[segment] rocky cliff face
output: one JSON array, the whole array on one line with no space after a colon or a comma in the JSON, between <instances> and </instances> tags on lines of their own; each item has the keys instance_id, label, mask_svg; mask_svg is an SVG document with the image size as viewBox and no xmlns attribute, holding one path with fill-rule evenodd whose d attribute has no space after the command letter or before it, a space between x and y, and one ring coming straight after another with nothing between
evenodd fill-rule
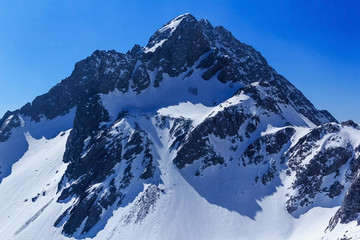
<instances>
[{"instance_id":1,"label":"rocky cliff face","mask_svg":"<svg viewBox=\"0 0 360 240\"><path fill-rule=\"evenodd\" d=\"M64 206L51 224L65 236L78 238L95 237L102 231L117 212L131 205L131 209L121 214L124 224L140 223L155 211L155 206L170 195L174 186L184 181L210 204L216 205L252 219L262 210L259 201L273 194L283 187L286 195L282 206L291 217L299 218L315 207L340 207L329 223L329 231L334 229L338 222L347 223L358 219L359 210L358 191L359 179L360 127L352 121L340 124L327 112L318 110L287 80L270 67L260 53L251 47L238 41L223 27L214 27L206 20L198 20L188 13L170 21L156 32L145 47L135 45L132 50L124 54L113 51L96 51L89 57L77 63L71 75L52 88L49 92L13 112L7 112L0 122L0 148L17 138L16 131L35 133L34 129L44 125L51 126L60 119L68 119L66 124L52 130L53 137L70 128L62 160L67 166L58 183L53 204ZM11 166L15 161L7 161L6 157L0 157L0 166ZM3 173L0 180L8 176L10 172ZM50 137L40 132L37 137ZM176 182L169 174L178 175Z\"/></svg>"}]
</instances>

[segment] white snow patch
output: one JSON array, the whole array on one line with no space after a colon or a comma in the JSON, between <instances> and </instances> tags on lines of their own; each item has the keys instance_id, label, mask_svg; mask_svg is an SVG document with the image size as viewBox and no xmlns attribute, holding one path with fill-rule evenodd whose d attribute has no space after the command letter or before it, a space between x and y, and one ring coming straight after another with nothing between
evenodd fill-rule
<instances>
[{"instance_id":1,"label":"white snow patch","mask_svg":"<svg viewBox=\"0 0 360 240\"><path fill-rule=\"evenodd\" d=\"M155 44L151 48L147 48L147 46L144 50L145 53L151 52L155 52L155 50L159 47L163 45L163 43L168 39L164 39L160 41Z\"/></svg>"},{"instance_id":2,"label":"white snow patch","mask_svg":"<svg viewBox=\"0 0 360 240\"><path fill-rule=\"evenodd\" d=\"M142 112L144 113L151 112L155 113L159 109L170 106L179 104L182 102L189 102L195 105L199 103L208 107L213 107L231 97L243 84L237 83L229 83L225 84L220 82L215 76L209 80L203 80L201 76L204 70L196 69L190 77L185 77L187 73L186 72L177 77L173 78L170 77L166 74L163 75L163 79L160 83L160 87L157 88L152 85L139 94L131 90L125 93L116 90L107 94L100 94L101 100L113 120L117 118L118 114L123 111L130 111L134 113ZM213 94L209 98L209 93Z\"/></svg>"},{"instance_id":3,"label":"white snow patch","mask_svg":"<svg viewBox=\"0 0 360 240\"><path fill-rule=\"evenodd\" d=\"M195 126L202 122L213 110L215 108L205 106L201 103L193 104L190 102L182 102L177 105L171 106L164 108L159 109L158 112L161 115L168 116L176 118L181 118L181 117L190 119L194 122L193 123Z\"/></svg>"},{"instance_id":4,"label":"white snow patch","mask_svg":"<svg viewBox=\"0 0 360 240\"><path fill-rule=\"evenodd\" d=\"M23 239L37 239L64 239L61 234L59 229L55 228L53 224L62 212L72 201L67 204L60 204L53 200L58 198L57 187L60 180L65 171L67 164L62 161L66 143L70 130L62 132L52 139L48 139L44 138L38 139L33 138L28 132L26 135L26 140L28 144L28 149L22 158L12 166L12 174L2 180L4 181L0 185L0 219L2 220L0 226L0 233L1 239L7 240L14 239L22 240Z\"/></svg>"}]
</instances>

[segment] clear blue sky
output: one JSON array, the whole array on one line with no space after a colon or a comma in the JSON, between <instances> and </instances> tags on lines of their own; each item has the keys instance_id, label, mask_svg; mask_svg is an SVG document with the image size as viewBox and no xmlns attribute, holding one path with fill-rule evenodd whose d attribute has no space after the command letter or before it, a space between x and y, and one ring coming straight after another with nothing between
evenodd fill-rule
<instances>
[{"instance_id":1,"label":"clear blue sky","mask_svg":"<svg viewBox=\"0 0 360 240\"><path fill-rule=\"evenodd\" d=\"M70 75L75 63L88 56L96 49L114 49L121 52L126 52L136 43L144 46L152 34L169 20L181 14L189 12L199 19L206 18L215 26L222 25L229 30L241 41L251 45L261 52L271 65L304 93L317 108L329 110L339 121L350 119L360 122L360 1L351 1L319 0L315 1L245 0L202 1L196 0L187 1L181 0L174 1L144 0L125 1L117 0L41 0L0 0L0 116L7 110L13 110L20 107L37 96L46 92L59 81Z\"/></svg>"}]
</instances>

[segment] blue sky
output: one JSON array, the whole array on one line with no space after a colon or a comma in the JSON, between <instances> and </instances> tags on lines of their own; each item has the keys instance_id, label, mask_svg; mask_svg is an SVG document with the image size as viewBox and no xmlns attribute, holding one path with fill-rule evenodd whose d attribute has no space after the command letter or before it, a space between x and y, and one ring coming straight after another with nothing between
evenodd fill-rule
<instances>
[{"instance_id":1,"label":"blue sky","mask_svg":"<svg viewBox=\"0 0 360 240\"><path fill-rule=\"evenodd\" d=\"M290 81L308 97L318 109L328 109L340 121L351 119L360 122L360 54L360 3L353 1L318 0L314 1L285 1L275 0L217 1L179 0L175 1L141 0L137 1L101 0L41 0L24 1L18 0L0 0L0 116L7 110L17 109L35 97L48 91L53 85L70 75L75 63L88 56L96 49L115 50L126 53L136 42L144 47L152 34L169 20L181 14L189 12L199 19L206 18L215 26L222 25L233 33L240 41L249 44L262 53L272 67Z\"/></svg>"}]
</instances>

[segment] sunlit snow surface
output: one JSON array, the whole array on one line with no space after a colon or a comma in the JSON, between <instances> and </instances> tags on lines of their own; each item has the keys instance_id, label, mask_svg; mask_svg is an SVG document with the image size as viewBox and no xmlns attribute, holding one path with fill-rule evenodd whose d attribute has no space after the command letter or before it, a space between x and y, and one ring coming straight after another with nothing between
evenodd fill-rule
<instances>
[{"instance_id":1,"label":"sunlit snow surface","mask_svg":"<svg viewBox=\"0 0 360 240\"><path fill-rule=\"evenodd\" d=\"M186 77L188 72L181 74L177 77L172 78L165 74L160 84L162 86L157 88L152 86L155 80L155 73L150 73L150 78L151 82L149 87L139 94L131 90L125 93L120 92L117 90L108 94L100 94L102 102L114 120L120 111L143 112L156 112L158 109L180 104L182 102L190 102L194 104L200 103L205 106L212 107L224 101L233 95L238 89L242 87L242 83L222 83L214 77L207 81L203 80L201 77L205 70L196 69L192 73L190 77Z\"/></svg>"},{"instance_id":2,"label":"sunlit snow surface","mask_svg":"<svg viewBox=\"0 0 360 240\"><path fill-rule=\"evenodd\" d=\"M4 177L8 176L11 172L11 168L12 164L19 160L24 154L28 149L29 144L25 137L27 135L29 135L36 139L39 139L43 137L47 139L51 139L58 135L61 131L65 131L72 128L73 120L75 113L75 108L70 110L70 112L64 116L58 117L52 120L48 120L44 116L39 122L31 121L29 117L20 117L21 121L21 126L12 130L12 135L8 140L4 142L0 142L0 184Z\"/></svg>"},{"instance_id":3,"label":"sunlit snow surface","mask_svg":"<svg viewBox=\"0 0 360 240\"><path fill-rule=\"evenodd\" d=\"M320 239L323 235L329 219L335 212L337 208L314 208L296 220L288 214L283 206L286 189L279 187L275 193L259 202L263 210L258 212L254 220L209 203L197 193L181 175L174 165L169 160L168 152L159 147L158 151L161 155L159 161L166 192L155 205L153 210L139 225L133 222L125 224L124 217L136 201L126 207L117 210L104 228L94 239ZM57 185L67 165L62 162L62 156L69 130L50 140L44 138L37 140L27 134L26 139L29 145L29 149L26 153L13 167L13 173L2 182L0 189L1 222L0 229L2 239L67 239L60 232L60 230L52 226L58 215L67 207L55 202ZM159 133L165 145L167 135ZM31 201L33 197L37 197L36 202Z\"/></svg>"},{"instance_id":4,"label":"sunlit snow surface","mask_svg":"<svg viewBox=\"0 0 360 240\"><path fill-rule=\"evenodd\" d=\"M256 201L258 206L249 204L245 207L251 211L256 210L256 215L252 218L227 209L216 204L212 204L198 192L192 183L186 179L186 173L181 173L171 161L174 153L168 151L170 142L168 129L157 129L152 134L160 138L155 147L159 155L158 162L161 171L162 187L165 191L142 222L138 223L128 218L130 212L136 208L136 204L142 193L130 204L122 208L117 209L104 228L93 239L234 239L322 239L329 220L335 213L339 206L325 208L316 206L297 218L292 217L286 210L284 206L287 184L293 180L281 175L282 184L276 186L272 194ZM52 225L59 216L72 202L62 204L55 202L58 196L57 185L66 168L66 164L62 160L66 142L70 129L50 138L46 138L36 134L36 139L28 132L23 134L28 148L24 155L13 165L11 175L5 178L0 186L0 227L1 239L68 239L61 232L61 228L57 228ZM179 104L159 109L157 114L166 115L177 118L182 117L192 119L195 125L200 123L207 116L219 110L220 106L209 107L200 103L180 102ZM354 223L345 226L341 225L326 235L325 239L333 239L332 236L340 236L347 231L353 231L353 236L357 235ZM353 144L359 144L359 139L350 128L345 128L344 133ZM296 141L308 132L309 128L299 127L292 141ZM148 132L153 131L144 118L139 116L138 120L141 127ZM268 124L264 127L261 136L275 132L278 128ZM202 191L211 192L217 182L210 182ZM238 96L236 101L247 101L246 96ZM246 177L238 176L240 186L243 179L246 183ZM210 171L219 171L215 165ZM243 173L254 170L244 168ZM256 196L257 192L247 193ZM150 187L144 184L144 189ZM13 138L18 137L14 133ZM232 99L231 104L236 102Z\"/></svg>"},{"instance_id":5,"label":"sunlit snow surface","mask_svg":"<svg viewBox=\"0 0 360 240\"><path fill-rule=\"evenodd\" d=\"M165 116L171 119L189 119L193 129L208 118L229 107L240 107L245 113L261 116L260 124L250 142L261 136L275 133L283 128L286 122L293 123L296 131L289 145L294 146L298 140L309 132L314 125L310 121L290 107L281 107L287 119L277 116L263 116L261 108L256 107L254 100L242 93L234 94L242 85L222 84L213 78L205 83L200 77L202 73L199 69L191 78L185 78L186 72L177 78L163 80L161 88L150 87L138 96L133 90L124 94L116 91L101 95L101 101L114 121L120 112L128 110L131 114L129 121L136 121L142 129L148 133L155 146L158 166L160 170L162 183L159 187L165 190L141 222L135 222L133 215L137 213L139 207L137 202L151 185L145 184L144 189L134 200L124 207L117 208L107 222L99 223L104 226L93 239L247 239L323 239L333 239L333 236L341 236L347 231L352 232L352 237L357 235L355 224L339 225L331 232L324 232L331 218L340 206L341 202L330 205L323 202L321 197L317 199L312 208L307 209L295 218L286 211L285 204L293 178L282 172L279 178L265 186L261 184L253 186L253 177L261 167L251 165L241 168L236 161L227 161L227 167L216 165L205 169L203 176L194 178L194 170L200 163L196 160L192 165L180 170L171 162L177 152L169 151L172 141L169 127L159 128L156 124L157 117ZM0 239L45 239L69 239L61 233L61 229L53 226L58 217L73 203L73 199L65 204L57 203L57 186L67 166L62 159L75 111L74 108L68 115L51 120L42 119L38 124L24 118L24 126L14 129L10 139L0 145L3 149L12 148L16 154L10 158L13 163L10 175L4 178L0 186ZM360 145L359 131L345 126L340 134L354 146ZM233 157L228 151L229 146L213 135L210 140L216 151L226 158ZM238 152L244 151L245 145L240 144ZM324 146L331 147L331 143L323 142ZM346 145L345 140L337 144ZM212 92L212 99L206 94ZM9 156L1 155L4 160Z\"/></svg>"},{"instance_id":6,"label":"sunlit snow surface","mask_svg":"<svg viewBox=\"0 0 360 240\"><path fill-rule=\"evenodd\" d=\"M65 146L70 130L64 132L60 132L57 136L51 139L42 138L38 139L33 138L28 132L24 135L28 144L28 149L22 158L13 165L11 175L5 178L0 186L0 216L1 222L0 227L1 239L51 239L51 236L56 233L60 235L60 231L52 226L57 216L66 207L56 202L56 193L58 184L65 171L67 165L62 161L62 157L65 150Z\"/></svg>"},{"instance_id":7,"label":"sunlit snow surface","mask_svg":"<svg viewBox=\"0 0 360 240\"><path fill-rule=\"evenodd\" d=\"M132 217L137 211L137 203L149 185L144 184L144 191L126 206L116 209L108 221L100 224L106 226L92 239L264 239L323 239L332 239L332 236L341 236L347 231L353 231L352 236L357 236L355 224L339 225L334 231L325 233L329 220L340 206L340 202L325 207L321 198L316 200L315 207L308 209L295 218L286 211L285 204L293 178L286 176L284 172L268 186L261 185L253 186L252 179L260 167L249 165L243 168L238 166L236 161L229 162L227 167L216 165L206 169L203 177L194 177L192 169L198 167L199 161L184 169L180 170L171 162L177 152L169 151L172 140L168 128L160 128L156 126L156 116L166 116L172 119L190 119L193 128L225 108L239 105L246 113L261 115L261 109L256 107L253 100L244 94L233 95L240 86L232 87L221 84L215 79L211 79L204 85L201 81L181 76L174 79L167 79L159 89L151 87L139 95L131 91L125 94L116 91L105 95L101 95L101 100L114 121L121 111L131 111L131 118L139 124L140 128L149 133L157 153L162 183L160 187L165 191L155 203L146 217L140 222L136 222ZM7 148L18 146L20 154L14 155L11 175L4 178L0 186L0 239L69 239L61 233L61 229L53 226L59 216L73 201L63 204L55 202L58 197L57 186L66 168L62 159L75 110L67 115L53 120L44 119L38 123L25 119L25 125L15 129L10 139L0 147ZM288 107L283 109L288 120L277 116L262 117L255 136L259 137L282 130L286 120L297 126L290 147L310 131L313 124L293 109ZM360 145L359 133L348 127L344 127L341 133L354 146ZM213 135L211 139L215 149L226 158L232 156L226 152L229 146ZM213 92L213 99L209 100L206 92ZM188 88L197 89L196 95ZM239 145L239 151L243 151L244 145Z\"/></svg>"}]
</instances>

